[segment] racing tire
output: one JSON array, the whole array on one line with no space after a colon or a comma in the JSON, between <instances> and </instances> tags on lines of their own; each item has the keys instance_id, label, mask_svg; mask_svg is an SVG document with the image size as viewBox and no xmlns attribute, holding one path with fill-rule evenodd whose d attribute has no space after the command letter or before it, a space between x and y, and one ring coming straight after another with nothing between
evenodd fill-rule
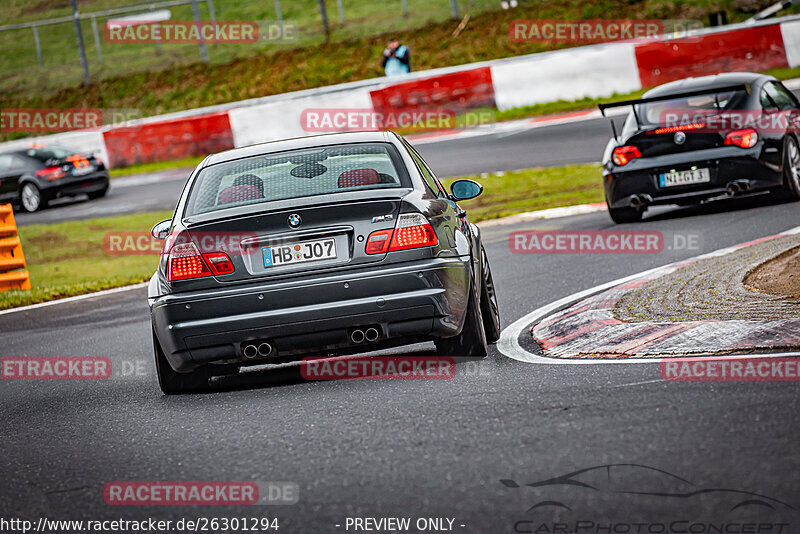
<instances>
[{"instance_id":1,"label":"racing tire","mask_svg":"<svg viewBox=\"0 0 800 534\"><path fill-rule=\"evenodd\" d=\"M614 208L608 207L609 214L613 222L617 224L621 224L637 222L641 221L645 210L634 208Z\"/></svg>"},{"instance_id":2,"label":"racing tire","mask_svg":"<svg viewBox=\"0 0 800 534\"><path fill-rule=\"evenodd\" d=\"M497 342L500 338L501 332L500 320L498 304L490 266L488 260L485 250L481 245L482 267L483 277L481 291L481 312L487 345Z\"/></svg>"},{"instance_id":3,"label":"racing tire","mask_svg":"<svg viewBox=\"0 0 800 534\"><path fill-rule=\"evenodd\" d=\"M787 136L784 152L783 177L783 186L782 191L784 197L791 201L795 201L800 200L800 150L796 139L791 136Z\"/></svg>"},{"instance_id":4,"label":"racing tire","mask_svg":"<svg viewBox=\"0 0 800 534\"><path fill-rule=\"evenodd\" d=\"M163 393L167 395L204 392L209 390L210 386L209 382L211 375L205 367L199 368L189 373L179 373L173 370L166 358L154 331L153 332L153 341L155 357L155 363L159 385Z\"/></svg>"},{"instance_id":5,"label":"racing tire","mask_svg":"<svg viewBox=\"0 0 800 534\"><path fill-rule=\"evenodd\" d=\"M25 182L20 191L19 204L23 211L31 213L45 208L48 200L45 196L35 184L31 182Z\"/></svg>"},{"instance_id":6,"label":"racing tire","mask_svg":"<svg viewBox=\"0 0 800 534\"><path fill-rule=\"evenodd\" d=\"M440 338L435 341L437 352L440 356L481 358L485 358L488 354L488 346L480 309L474 290L470 290L464 323L460 335L448 338Z\"/></svg>"}]
</instances>

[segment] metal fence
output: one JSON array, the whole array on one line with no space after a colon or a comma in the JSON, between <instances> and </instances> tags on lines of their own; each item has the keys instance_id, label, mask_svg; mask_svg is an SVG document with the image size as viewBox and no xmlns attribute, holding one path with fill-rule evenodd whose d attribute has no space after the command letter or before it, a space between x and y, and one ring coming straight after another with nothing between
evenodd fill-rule
<instances>
[{"instance_id":1,"label":"metal fence","mask_svg":"<svg viewBox=\"0 0 800 534\"><path fill-rule=\"evenodd\" d=\"M202 20L217 21L215 0L157 0L150 2L126 5L85 13L80 12L77 0L71 0L72 15L13 24L0 25L0 47L14 49L2 51L9 62L0 71L4 78L6 67L10 74L19 76L21 71L28 70L29 64L17 56L26 49L35 51L39 71L45 71L56 67L62 69L74 69L77 65L70 57L78 59L81 67L83 84L88 85L93 77L90 68L93 64L95 70L108 70L109 62L104 63L104 45L101 34L106 23L115 17L135 15L146 16L160 10L190 6L191 18L198 22ZM500 0L462 0L460 8L458 0L433 0L433 7L430 2L415 6L421 13L423 4L426 12L433 12L432 8L447 9L450 18L457 19L470 10L498 9ZM336 0L337 21L332 23L328 16L328 8L325 0L315 0L318 11L316 20L321 24L326 42L331 38L332 26L345 27L349 22L347 16L347 0ZM389 13L394 12L406 18L413 14L408 0L396 0L382 4L382 9ZM281 4L281 0L274 0L274 12L277 24L283 29L286 9L297 11L296 3ZM202 61L209 63L209 52L205 42L201 40L196 46ZM134 57L113 57L110 62L134 63ZM71 56L68 50L69 40L73 41L77 53ZM51 38L49 51L43 45L43 35ZM305 2L305 14L312 15L313 5ZM156 54L162 53L162 44L155 43ZM84 32L91 33L91 43L84 39ZM96 61L87 56L87 47L92 55L96 55ZM377 29L374 33L391 30L391 27ZM72 26L70 38L64 25ZM8 32L20 32L7 38ZM232 0L216 0L230 4ZM114 64L117 73L121 66ZM47 67L48 54L51 58ZM58 42L53 40L58 34Z\"/></svg>"},{"instance_id":2,"label":"metal fence","mask_svg":"<svg viewBox=\"0 0 800 534\"><path fill-rule=\"evenodd\" d=\"M182 5L191 5L195 20L200 22L200 13L198 7L198 1L206 3L211 21L216 20L213 0L166 0L108 9L102 11L82 14L78 11L77 0L70 0L73 14L70 16L46 19L38 21L0 26L0 31L17 30L31 28L33 40L36 51L39 68L44 70L44 65L39 28L70 22L74 23L78 51L83 72L83 80L85 85L89 85L90 79L84 39L80 21L85 20L91 21L93 39L98 61L102 62L102 50L97 21L98 17L106 19L116 15L131 13L142 13L143 9L153 12L158 9ZM201 56L205 62L208 62L208 53L204 42L199 43ZM280 0L275 0L277 5Z\"/></svg>"}]
</instances>

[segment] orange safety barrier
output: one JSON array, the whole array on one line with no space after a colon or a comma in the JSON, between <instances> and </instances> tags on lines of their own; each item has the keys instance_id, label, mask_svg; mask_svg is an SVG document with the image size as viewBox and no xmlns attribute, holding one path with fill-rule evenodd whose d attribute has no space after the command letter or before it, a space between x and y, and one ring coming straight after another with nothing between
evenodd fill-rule
<instances>
[{"instance_id":1,"label":"orange safety barrier","mask_svg":"<svg viewBox=\"0 0 800 534\"><path fill-rule=\"evenodd\" d=\"M16 271L26 267L23 251L11 204L0 205L0 292L15 289L30 290L31 286L28 271Z\"/></svg>"}]
</instances>

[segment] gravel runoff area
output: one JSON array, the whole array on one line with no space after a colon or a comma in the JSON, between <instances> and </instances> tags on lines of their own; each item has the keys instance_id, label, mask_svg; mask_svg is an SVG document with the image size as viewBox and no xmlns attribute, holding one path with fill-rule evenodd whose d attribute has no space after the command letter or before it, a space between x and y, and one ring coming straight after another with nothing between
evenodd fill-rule
<instances>
[{"instance_id":1,"label":"gravel runoff area","mask_svg":"<svg viewBox=\"0 0 800 534\"><path fill-rule=\"evenodd\" d=\"M755 244L726 255L702 260L655 279L642 286L629 291L616 303L614 317L623 322L671 322L735 320L764 321L800 318L800 299L792 298L791 287L797 297L800 257L800 234Z\"/></svg>"},{"instance_id":2,"label":"gravel runoff area","mask_svg":"<svg viewBox=\"0 0 800 534\"><path fill-rule=\"evenodd\" d=\"M753 291L783 296L790 299L800 300L800 245L787 251L761 265L749 273L745 281L745 286Z\"/></svg>"}]
</instances>

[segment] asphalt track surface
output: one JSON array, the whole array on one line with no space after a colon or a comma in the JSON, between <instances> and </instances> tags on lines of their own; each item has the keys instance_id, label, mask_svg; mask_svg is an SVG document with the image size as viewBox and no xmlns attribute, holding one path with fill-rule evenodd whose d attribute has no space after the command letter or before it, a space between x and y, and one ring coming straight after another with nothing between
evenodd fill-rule
<instances>
[{"instance_id":1,"label":"asphalt track surface","mask_svg":"<svg viewBox=\"0 0 800 534\"><path fill-rule=\"evenodd\" d=\"M0 316L0 356L107 356L118 371L139 367L139 373L115 373L108 381L1 381L2 467L1 518L101 519L231 517L278 517L281 533L346 532L347 517L452 517L454 532L670 532L653 525L677 522L675 532L715 532L687 529L690 524L758 522L772 527L753 532L800 533L800 436L797 382L662 382L656 364L536 365L509 359L492 346L489 357L477 366L460 364L455 379L444 381L332 381L311 383L276 374L259 375L257 383L204 395L163 397L156 383L145 291L141 289ZM496 281L504 327L536 308L583 289L638 272L797 226L799 206L751 198L691 209L663 208L629 229L660 230L666 235L699 234L699 246L693 250L666 249L657 255L512 255L507 234L519 229L613 229L605 212L484 229L484 238ZM109 481L290 481L299 485L299 503L287 506L109 506L103 500L103 486ZM509 478L522 485L609 463L638 465L588 471L589 486L568 484L515 488L500 482ZM582 521L580 530L559 530L558 522ZM429 346L396 349L395 354L422 354ZM593 530L588 524L609 524L611 520L618 530Z\"/></svg>"},{"instance_id":2,"label":"asphalt track surface","mask_svg":"<svg viewBox=\"0 0 800 534\"><path fill-rule=\"evenodd\" d=\"M552 166L599 161L611 131L607 119L595 119L535 128L524 128L478 136L419 144L417 148L439 176L443 177L544 166ZM140 212L173 209L189 174L190 169L176 169L132 177L113 179L108 197L90 202L84 197L56 200L50 208L33 214L17 213L17 220L20 225L82 219Z\"/></svg>"}]
</instances>

